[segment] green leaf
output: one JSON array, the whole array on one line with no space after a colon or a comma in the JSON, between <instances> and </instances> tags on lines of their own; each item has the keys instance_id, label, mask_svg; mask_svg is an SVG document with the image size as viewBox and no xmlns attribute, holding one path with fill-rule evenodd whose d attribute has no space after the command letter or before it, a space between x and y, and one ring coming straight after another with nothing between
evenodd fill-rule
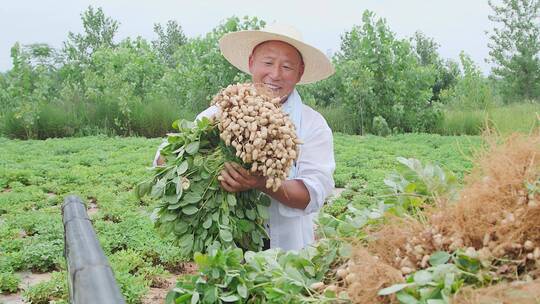
<instances>
[{"instance_id":1,"label":"green leaf","mask_svg":"<svg viewBox=\"0 0 540 304\"><path fill-rule=\"evenodd\" d=\"M175 304L175 301L177 294L176 292L171 290L171 291L168 292L166 297L165 300L165 304Z\"/></svg>"},{"instance_id":2,"label":"green leaf","mask_svg":"<svg viewBox=\"0 0 540 304\"><path fill-rule=\"evenodd\" d=\"M174 205L179 203L178 200L177 195L166 195L162 197L162 200L167 203L171 205Z\"/></svg>"},{"instance_id":3,"label":"green leaf","mask_svg":"<svg viewBox=\"0 0 540 304\"><path fill-rule=\"evenodd\" d=\"M181 203L176 203L178 204L172 204L167 207L168 210L173 210L178 209L181 205Z\"/></svg>"},{"instance_id":4,"label":"green leaf","mask_svg":"<svg viewBox=\"0 0 540 304\"><path fill-rule=\"evenodd\" d=\"M227 196L227 201L230 206L236 206L237 202L236 197L234 194L230 193L228 193Z\"/></svg>"},{"instance_id":5,"label":"green leaf","mask_svg":"<svg viewBox=\"0 0 540 304\"><path fill-rule=\"evenodd\" d=\"M210 178L211 174L204 170L201 172L201 177L202 179L206 179Z\"/></svg>"},{"instance_id":6,"label":"green leaf","mask_svg":"<svg viewBox=\"0 0 540 304\"><path fill-rule=\"evenodd\" d=\"M162 179L161 179L152 187L151 196L155 198L160 198L164 193L165 192L166 180Z\"/></svg>"},{"instance_id":7,"label":"green leaf","mask_svg":"<svg viewBox=\"0 0 540 304\"><path fill-rule=\"evenodd\" d=\"M418 304L420 303L416 298L409 294L404 292L401 292L397 294L397 299L401 302L399 303L408 304Z\"/></svg>"},{"instance_id":8,"label":"green leaf","mask_svg":"<svg viewBox=\"0 0 540 304\"><path fill-rule=\"evenodd\" d=\"M177 217L177 214L175 213L166 213L161 216L161 221L166 222L174 221Z\"/></svg>"},{"instance_id":9,"label":"green leaf","mask_svg":"<svg viewBox=\"0 0 540 304\"><path fill-rule=\"evenodd\" d=\"M345 242L343 242L339 248L338 251L340 256L345 257L350 257L352 254L353 249L351 245Z\"/></svg>"},{"instance_id":10,"label":"green leaf","mask_svg":"<svg viewBox=\"0 0 540 304\"><path fill-rule=\"evenodd\" d=\"M183 250L187 251L191 251L193 245L194 239L194 235L192 234L185 234L179 241L179 245Z\"/></svg>"},{"instance_id":11,"label":"green leaf","mask_svg":"<svg viewBox=\"0 0 540 304\"><path fill-rule=\"evenodd\" d=\"M428 271L424 270L420 270L420 271L415 272L413 278L414 276L414 282L422 286L427 284L432 281L433 277L431 273Z\"/></svg>"},{"instance_id":12,"label":"green leaf","mask_svg":"<svg viewBox=\"0 0 540 304\"><path fill-rule=\"evenodd\" d=\"M451 257L452 256L448 253L443 251L437 251L431 255L429 259L429 263L433 266L436 266L447 263Z\"/></svg>"},{"instance_id":13,"label":"green leaf","mask_svg":"<svg viewBox=\"0 0 540 304\"><path fill-rule=\"evenodd\" d=\"M187 215L192 215L198 212L199 209L195 206L189 206L182 208L182 212Z\"/></svg>"},{"instance_id":14,"label":"green leaf","mask_svg":"<svg viewBox=\"0 0 540 304\"><path fill-rule=\"evenodd\" d=\"M193 161L193 165L199 170L203 170L204 159L202 155L198 154L194 156Z\"/></svg>"},{"instance_id":15,"label":"green leaf","mask_svg":"<svg viewBox=\"0 0 540 304\"><path fill-rule=\"evenodd\" d=\"M185 160L177 167L176 171L179 176L183 175L188 169L189 168L189 164L187 160Z\"/></svg>"},{"instance_id":16,"label":"green leaf","mask_svg":"<svg viewBox=\"0 0 540 304\"><path fill-rule=\"evenodd\" d=\"M240 284L238 285L237 286L237 291L241 298L247 298L248 294L248 292L247 288L245 284Z\"/></svg>"},{"instance_id":17,"label":"green leaf","mask_svg":"<svg viewBox=\"0 0 540 304\"><path fill-rule=\"evenodd\" d=\"M209 215L205 221L204 223L203 221L203 225L202 225L204 229L207 229L211 227L212 223L212 217L210 216Z\"/></svg>"},{"instance_id":18,"label":"green leaf","mask_svg":"<svg viewBox=\"0 0 540 304\"><path fill-rule=\"evenodd\" d=\"M258 231L252 231L251 234L251 236L253 243L257 244L261 244L262 243L262 239L260 233L259 235Z\"/></svg>"},{"instance_id":19,"label":"green leaf","mask_svg":"<svg viewBox=\"0 0 540 304\"><path fill-rule=\"evenodd\" d=\"M258 204L257 207L257 211L260 217L263 219L267 220L269 218L268 207Z\"/></svg>"},{"instance_id":20,"label":"green leaf","mask_svg":"<svg viewBox=\"0 0 540 304\"><path fill-rule=\"evenodd\" d=\"M198 141L194 141L187 145L185 149L187 153L191 155L195 154L199 150L199 146L200 142Z\"/></svg>"},{"instance_id":21,"label":"green leaf","mask_svg":"<svg viewBox=\"0 0 540 304\"><path fill-rule=\"evenodd\" d=\"M378 295L383 296L389 295L397 292L403 289L413 285L414 284L407 283L404 283L400 284L396 284L386 288L379 290Z\"/></svg>"},{"instance_id":22,"label":"green leaf","mask_svg":"<svg viewBox=\"0 0 540 304\"><path fill-rule=\"evenodd\" d=\"M152 183L149 181L145 181L147 182L142 182L137 185L135 189L135 193L138 199L140 199L150 192L152 188Z\"/></svg>"},{"instance_id":23,"label":"green leaf","mask_svg":"<svg viewBox=\"0 0 540 304\"><path fill-rule=\"evenodd\" d=\"M222 296L220 298L221 300L227 302L234 302L239 300L240 298L236 295L232 294L234 295Z\"/></svg>"},{"instance_id":24,"label":"green leaf","mask_svg":"<svg viewBox=\"0 0 540 304\"><path fill-rule=\"evenodd\" d=\"M231 242L233 239L231 232L228 230L222 229L221 228L219 234L221 239L226 242Z\"/></svg>"},{"instance_id":25,"label":"green leaf","mask_svg":"<svg viewBox=\"0 0 540 304\"><path fill-rule=\"evenodd\" d=\"M191 192L186 193L183 197L182 201L187 205L188 204L194 204L200 201L202 198L201 194L199 192L195 192L191 191Z\"/></svg>"},{"instance_id":26,"label":"green leaf","mask_svg":"<svg viewBox=\"0 0 540 304\"><path fill-rule=\"evenodd\" d=\"M191 304L195 304L199 302L199 297L200 297L199 293L195 291L192 296L191 300Z\"/></svg>"},{"instance_id":27,"label":"green leaf","mask_svg":"<svg viewBox=\"0 0 540 304\"><path fill-rule=\"evenodd\" d=\"M247 209L245 212L246 217L251 220L255 220L256 218L256 214L254 210L252 209Z\"/></svg>"},{"instance_id":28,"label":"green leaf","mask_svg":"<svg viewBox=\"0 0 540 304\"><path fill-rule=\"evenodd\" d=\"M184 234L187 230L189 225L184 221L176 221L175 224L174 228L174 232L179 235L180 235Z\"/></svg>"},{"instance_id":29,"label":"green leaf","mask_svg":"<svg viewBox=\"0 0 540 304\"><path fill-rule=\"evenodd\" d=\"M440 299L428 299L427 302L427 304L448 304L448 302L444 300Z\"/></svg>"}]
</instances>

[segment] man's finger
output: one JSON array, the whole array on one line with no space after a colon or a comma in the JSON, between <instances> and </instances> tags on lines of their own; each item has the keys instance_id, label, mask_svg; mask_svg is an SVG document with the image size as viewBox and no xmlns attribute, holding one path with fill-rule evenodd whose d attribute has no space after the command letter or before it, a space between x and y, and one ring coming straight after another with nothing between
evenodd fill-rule
<instances>
[{"instance_id":1,"label":"man's finger","mask_svg":"<svg viewBox=\"0 0 540 304\"><path fill-rule=\"evenodd\" d=\"M223 189L224 189L228 192L238 192L229 185L224 181L221 181L220 183Z\"/></svg>"},{"instance_id":2,"label":"man's finger","mask_svg":"<svg viewBox=\"0 0 540 304\"><path fill-rule=\"evenodd\" d=\"M243 177L246 182L251 176L251 174L244 168L240 165L236 163L232 162L234 163L230 163L230 165L239 175Z\"/></svg>"},{"instance_id":3,"label":"man's finger","mask_svg":"<svg viewBox=\"0 0 540 304\"><path fill-rule=\"evenodd\" d=\"M241 186L241 185L238 180L235 179L231 174L229 170L222 170L221 173L222 178L223 176L223 181L221 182L225 182L231 187L239 189Z\"/></svg>"},{"instance_id":4,"label":"man's finger","mask_svg":"<svg viewBox=\"0 0 540 304\"><path fill-rule=\"evenodd\" d=\"M245 184L248 182L246 178L230 163L226 163L225 166L226 170L225 171L234 179L241 184Z\"/></svg>"}]
</instances>

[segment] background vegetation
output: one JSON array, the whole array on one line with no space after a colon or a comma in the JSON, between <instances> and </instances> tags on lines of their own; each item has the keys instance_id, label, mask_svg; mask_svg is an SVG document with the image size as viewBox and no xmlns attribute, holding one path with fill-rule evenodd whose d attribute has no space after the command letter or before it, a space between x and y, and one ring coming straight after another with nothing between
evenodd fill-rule
<instances>
[{"instance_id":1,"label":"background vegetation","mask_svg":"<svg viewBox=\"0 0 540 304\"><path fill-rule=\"evenodd\" d=\"M163 136L170 128L171 122L179 118L191 119L208 105L210 99L220 88L232 83L246 81L250 78L232 66L221 56L217 42L224 33L246 29L260 29L266 22L255 17L230 17L204 36L189 38L185 36L177 21L169 21L166 25L155 24L156 40L148 41L139 37L115 41L120 23L105 15L101 8L90 7L81 14L84 31L80 33L69 33L62 48L56 49L46 44L14 45L11 50L13 69L0 74L0 133L7 137L30 139L103 134L118 135ZM489 33L490 60L495 68L487 78L467 54L461 52L459 62L443 59L438 52L439 44L419 31L409 38L398 38L385 21L369 11L364 12L360 22L342 35L340 50L331 57L337 72L325 81L299 87L304 100L323 114L334 130L351 134L371 134L383 135L407 132L424 132L444 134L479 134L486 125L497 126L503 131L513 129L531 129L538 123L534 113L539 111L540 83L540 33L539 0L506 0L497 5L490 3L494 11L490 17L496 26Z\"/></svg>"}]
</instances>

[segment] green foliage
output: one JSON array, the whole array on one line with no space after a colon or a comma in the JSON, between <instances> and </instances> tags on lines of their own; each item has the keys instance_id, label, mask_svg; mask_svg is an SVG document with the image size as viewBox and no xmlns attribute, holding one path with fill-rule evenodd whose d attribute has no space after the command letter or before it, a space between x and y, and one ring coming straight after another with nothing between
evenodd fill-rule
<instances>
[{"instance_id":1,"label":"green foliage","mask_svg":"<svg viewBox=\"0 0 540 304\"><path fill-rule=\"evenodd\" d=\"M111 18L106 16L101 8L96 9L91 6L89 6L81 15L84 30L84 34L77 34L69 32L68 37L68 41L64 43L64 48L63 52L68 56L68 59L79 63L84 64L92 55L95 51L101 48L110 48L114 47L114 37L117 31L118 31L119 23Z\"/></svg>"},{"instance_id":2,"label":"green foliage","mask_svg":"<svg viewBox=\"0 0 540 304\"><path fill-rule=\"evenodd\" d=\"M20 277L15 274L12 272L6 272L2 271L0 271L0 292L5 293L13 293L17 291L18 290L18 286L20 282Z\"/></svg>"},{"instance_id":3,"label":"green foliage","mask_svg":"<svg viewBox=\"0 0 540 304\"><path fill-rule=\"evenodd\" d=\"M212 96L221 88L233 83L246 81L249 77L228 63L219 51L218 40L225 34L233 31L259 29L266 23L255 17L232 17L225 20L208 33L199 37L187 38L178 22L171 20L164 25L154 24L155 39L151 43L139 37L114 41L120 23L106 15L102 9L89 6L81 15L83 32L69 33L62 49L55 49L45 44L14 45L11 51L13 68L0 76L0 134L14 138L41 138L96 135L139 135L151 137L163 136L171 130L171 123L179 118L192 120L195 115L207 107ZM392 133L411 132L432 132L444 134L471 134L477 129L471 119L465 127L457 131L456 116L444 120L440 103L445 103L452 111L490 108L494 103L494 91L501 91L505 103L518 99L534 100L540 96L538 46L539 28L532 20L538 17L538 0L505 0L500 6L491 4L495 14L490 19L503 25L491 33L491 59L496 65L493 71L494 81L489 84L469 57L462 55L463 76L456 62L443 60L438 53L439 44L419 31L408 39L398 39L384 20L367 11L363 14L361 24L342 34L341 49L332 59L336 68L335 75L316 83L298 87L305 102L321 112L333 130L350 134L386 134L386 129L381 133L378 116L384 119Z\"/></svg>"},{"instance_id":4,"label":"green foliage","mask_svg":"<svg viewBox=\"0 0 540 304\"><path fill-rule=\"evenodd\" d=\"M435 80L435 69L431 66L422 66L408 41L395 38L395 34L391 31L384 19L376 19L372 12L367 11L363 13L362 26L356 26L342 37L341 50L337 57L337 77L341 77L341 83L343 87L340 99L353 113L360 116L361 126L369 131L373 128L372 121L375 116L381 116L386 120L390 128L401 132L422 131L431 130L441 117L438 107L430 102L432 95L432 87Z\"/></svg>"},{"instance_id":5,"label":"green foliage","mask_svg":"<svg viewBox=\"0 0 540 304\"><path fill-rule=\"evenodd\" d=\"M450 199L455 198L457 191L457 181L453 174L437 165L430 164L422 165L420 161L413 158L408 158L398 157L397 160L400 165L397 170L389 175L384 181L385 185L387 186L388 196L384 199L384 203L391 211L401 215L405 214L420 215L424 206L432 205L437 197L443 196Z\"/></svg>"},{"instance_id":6,"label":"green foliage","mask_svg":"<svg viewBox=\"0 0 540 304\"><path fill-rule=\"evenodd\" d=\"M431 163L437 163L446 170L454 173L458 180L462 179L465 173L469 172L472 166L470 157L481 144L481 138L466 136L445 137L437 135L419 134L407 134L384 137L370 136L352 136L341 134L334 134L334 145L337 164L334 179L337 186L347 188L350 192L345 200L350 204L360 209L372 206L376 206L386 193L387 186L383 183L389 172L394 171L396 166L396 155L400 155L406 158L414 158ZM323 207L324 212L337 216L341 215L333 209L343 210L339 205L346 202L338 201L338 205L328 204Z\"/></svg>"},{"instance_id":7,"label":"green foliage","mask_svg":"<svg viewBox=\"0 0 540 304\"><path fill-rule=\"evenodd\" d=\"M167 63L171 67L176 67L177 65L173 58L174 53L183 45L187 42L187 39L183 32L182 27L174 20L169 20L166 25L166 29L164 30L161 24L154 24L154 31L159 37L155 40L151 42L154 48L160 55L163 61Z\"/></svg>"},{"instance_id":8,"label":"green foliage","mask_svg":"<svg viewBox=\"0 0 540 304\"><path fill-rule=\"evenodd\" d=\"M387 122L386 121L382 116L375 116L373 119L372 126L373 130L373 134L380 136L386 136L390 134L391 132Z\"/></svg>"},{"instance_id":9,"label":"green foliage","mask_svg":"<svg viewBox=\"0 0 540 304\"><path fill-rule=\"evenodd\" d=\"M51 301L67 301L68 297L67 276L67 272L54 272L50 280L48 281L42 282L32 286L23 292L23 297L27 303L38 304L44 304L51 303Z\"/></svg>"},{"instance_id":10,"label":"green foliage","mask_svg":"<svg viewBox=\"0 0 540 304\"><path fill-rule=\"evenodd\" d=\"M133 184L149 174L144 167L150 165L156 147L160 141L141 138L111 138L99 137L19 141L0 138L2 153L0 165L11 170L0 170L0 274L18 271L49 271L64 268L63 245L63 228L60 208L64 195L76 193L90 206L95 205L99 211L91 216L93 224L106 255L111 259L111 267L121 269L127 264L140 265L135 271L118 271L117 279L122 285L124 296L133 303L139 302L150 286L159 283L160 279L168 274L162 270L179 271L187 256L169 239L161 239L156 234L149 216L155 201L150 199L137 200L132 193ZM68 294L61 286L68 281L64 275L57 280L28 291L27 298L48 304L49 299L57 298L54 294ZM142 259L144 263L134 263ZM130 260L135 255L137 260ZM131 252L120 257L125 252Z\"/></svg>"},{"instance_id":11,"label":"green foliage","mask_svg":"<svg viewBox=\"0 0 540 304\"><path fill-rule=\"evenodd\" d=\"M488 16L490 20L498 25L489 34L490 62L495 65L492 69L493 77L501 81L501 90L507 102L525 99L534 99L540 97L540 24L538 20L540 16L540 0L506 0L495 2L490 0L488 3L493 10L493 15Z\"/></svg>"},{"instance_id":12,"label":"green foliage","mask_svg":"<svg viewBox=\"0 0 540 304\"><path fill-rule=\"evenodd\" d=\"M28 271L27 258L34 256L32 263L53 269L61 268L63 231L60 208L63 197L68 194L77 193L90 205L95 204L98 211L91 216L99 240L114 269L126 269L116 273L125 297L137 301L148 287L160 280L159 266L173 273L182 269L182 263L189 259L179 247L173 244L172 238L161 238L156 234L150 215L157 201L152 198L146 197L140 200L134 197L132 186L142 179L151 178L151 173L144 168L150 164L160 140L139 138L110 138L103 136L93 137L21 141L0 138L3 156L0 160L0 165L11 169L0 171L0 272ZM335 154L337 165L335 180L348 188L344 196L332 205L325 206L321 214L328 210L338 220L346 216L359 219L370 214L374 216L381 213L376 207L385 187L383 180L396 166L395 155L402 155L408 158L412 157L431 162L437 161L460 178L472 168L469 157L480 142L479 137L443 137L436 135L395 135L384 138L375 136L355 136L335 134L334 138ZM354 233L347 224L341 228L332 224L336 231ZM140 265L132 271L125 264ZM357 215L348 208L349 204L359 211ZM368 217L368 222L378 220ZM369 213L362 213L369 206Z\"/></svg>"},{"instance_id":13,"label":"green foliage","mask_svg":"<svg viewBox=\"0 0 540 304\"><path fill-rule=\"evenodd\" d=\"M113 267L115 277L125 298L127 303L140 303L144 295L147 293L150 286L154 287L159 284L160 279L168 273L161 267L152 266L149 262L144 259L140 252L130 248L130 249L118 251L110 256L110 262Z\"/></svg>"},{"instance_id":14,"label":"green foliage","mask_svg":"<svg viewBox=\"0 0 540 304\"><path fill-rule=\"evenodd\" d=\"M252 30L259 29L264 26L265 22L255 17L253 18L246 17L242 19L232 16L204 36L190 39L174 53L173 60L179 64L173 69L168 69L159 85L161 91L166 99L181 100L178 110L188 108L198 113L208 107L211 99L220 89L234 83L246 81L249 77L228 63L219 50L218 41L225 33L241 30Z\"/></svg>"},{"instance_id":15,"label":"green foliage","mask_svg":"<svg viewBox=\"0 0 540 304\"><path fill-rule=\"evenodd\" d=\"M443 135L480 135L486 123L486 118L484 110L459 110L446 110L444 113L444 119L434 132Z\"/></svg>"},{"instance_id":16,"label":"green foliage","mask_svg":"<svg viewBox=\"0 0 540 304\"><path fill-rule=\"evenodd\" d=\"M162 136L171 130L171 123L179 118L193 119L196 114L207 107L211 98L219 89L232 83L245 81L247 76L229 64L219 52L218 39L228 32L261 28L265 23L257 18L229 18L206 35L189 39L185 37L179 24L170 20L164 28L157 23L154 28L158 38L150 43L140 37L116 42L114 38L119 26L118 22L106 16L101 8L90 7L82 13L83 33L78 34L70 33L62 51L57 51L46 45L15 45L12 49L13 68L0 78L0 131L9 137L22 138L41 138L105 134L110 135L129 135Z\"/></svg>"},{"instance_id":17,"label":"green foliage","mask_svg":"<svg viewBox=\"0 0 540 304\"><path fill-rule=\"evenodd\" d=\"M483 75L478 67L467 54L461 51L460 58L461 66L463 70L463 75L458 77L456 85L449 89L442 92L440 98L443 103L453 109L466 110L474 110L478 109L487 110L493 107L495 98L491 86Z\"/></svg>"},{"instance_id":18,"label":"green foliage","mask_svg":"<svg viewBox=\"0 0 540 304\"><path fill-rule=\"evenodd\" d=\"M430 66L434 68L436 72L435 84L433 84L432 91L433 96L431 98L432 101L439 101L441 91L451 88L455 83L456 79L459 74L459 71L456 63L450 60L443 62L438 53L439 44L434 41L434 39L427 37L421 32L417 31L410 40L414 51L419 61L422 66Z\"/></svg>"},{"instance_id":19,"label":"green foliage","mask_svg":"<svg viewBox=\"0 0 540 304\"><path fill-rule=\"evenodd\" d=\"M254 190L232 194L221 188L217 179L226 161L238 161L232 152L220 139L216 123L204 118L195 122L177 121L173 124L179 133L169 134L167 144L160 153L166 160L166 165L154 168L152 178L139 184L134 191L140 197L147 194L160 201L154 212L156 226L161 234L166 236L172 234L185 255L190 256L195 252L206 252L211 248L225 248L231 246L236 246L246 249L259 251L263 244L263 238L267 238L267 234L263 227L263 222L269 218L267 208L270 203L268 197Z\"/></svg>"},{"instance_id":20,"label":"green foliage","mask_svg":"<svg viewBox=\"0 0 540 304\"><path fill-rule=\"evenodd\" d=\"M166 303L228 303L232 302L245 303L259 303L267 301L273 303L306 303L310 302L323 303L335 303L346 302L344 298L340 299L333 293L317 294L310 288L311 284L322 280L331 265L339 256L334 242L321 242L317 247L308 247L298 252L284 252L278 249L273 249L255 253L249 251L244 254L238 249L211 250L207 255L196 254L195 258L200 274L181 277L176 286L167 296Z\"/></svg>"},{"instance_id":21,"label":"green foliage","mask_svg":"<svg viewBox=\"0 0 540 304\"><path fill-rule=\"evenodd\" d=\"M489 269L483 267L481 261L476 254L467 252L462 250L458 250L451 254L443 251L434 252L431 256L429 260L431 267L417 271L407 276L406 282L401 284L396 284L379 291L379 295L389 295L395 293L399 303L409 304L410 303L451 303L452 295L458 292L461 287L465 284L475 284L479 286L491 283L493 273L489 273Z\"/></svg>"},{"instance_id":22,"label":"green foliage","mask_svg":"<svg viewBox=\"0 0 540 304\"><path fill-rule=\"evenodd\" d=\"M515 132L529 133L539 129L540 127L540 121L539 117L540 111L540 103L533 101L528 101L530 102L515 103L502 107L493 108L488 113L488 118L490 122L492 122L494 128L503 134L509 134ZM519 116L519 120L515 118Z\"/></svg>"},{"instance_id":23,"label":"green foliage","mask_svg":"<svg viewBox=\"0 0 540 304\"><path fill-rule=\"evenodd\" d=\"M64 248L62 239L57 239L49 241L45 241L39 238L31 237L26 245L24 250L22 253L23 260L25 267L34 271L41 272L46 272L59 269L63 259L63 250Z\"/></svg>"}]
</instances>

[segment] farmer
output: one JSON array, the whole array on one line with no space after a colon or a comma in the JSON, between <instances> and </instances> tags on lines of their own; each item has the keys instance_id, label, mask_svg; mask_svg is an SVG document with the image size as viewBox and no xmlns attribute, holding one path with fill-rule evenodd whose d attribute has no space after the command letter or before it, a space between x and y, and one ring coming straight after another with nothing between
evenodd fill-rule
<instances>
[{"instance_id":1,"label":"farmer","mask_svg":"<svg viewBox=\"0 0 540 304\"><path fill-rule=\"evenodd\" d=\"M273 24L261 30L242 31L230 33L222 37L219 42L222 54L231 64L252 76L252 82L262 84L276 96L283 96L282 107L294 123L298 137L303 141L298 158L290 173L289 178L274 192L265 188L265 177L254 175L234 163L227 163L221 174L223 178L221 185L226 191L235 192L256 189L265 193L271 198L270 215L266 227L271 240L265 242L265 248L280 248L284 250L299 250L314 242L314 229L313 218L333 189L334 183L332 175L335 168L332 133L325 120L319 113L303 103L301 98L295 87L298 84L312 83L326 78L334 72L332 64L322 52L302 41L301 34L292 27L280 24ZM197 118L214 116L218 111L217 106L211 106L197 116ZM164 163L158 152L154 164Z\"/></svg>"}]
</instances>

